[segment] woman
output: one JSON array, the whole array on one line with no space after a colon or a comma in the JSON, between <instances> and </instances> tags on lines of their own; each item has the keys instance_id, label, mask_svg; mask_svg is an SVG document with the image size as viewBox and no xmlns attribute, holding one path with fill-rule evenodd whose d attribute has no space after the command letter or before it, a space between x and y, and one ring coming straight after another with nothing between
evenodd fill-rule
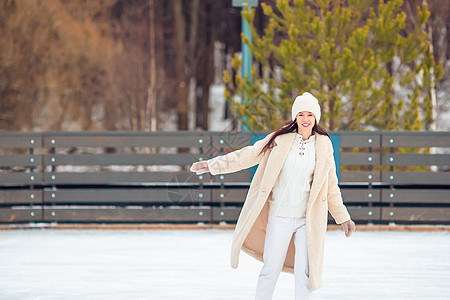
<instances>
[{"instance_id":1,"label":"woman","mask_svg":"<svg viewBox=\"0 0 450 300\"><path fill-rule=\"evenodd\" d=\"M201 174L209 171L212 175L236 172L259 164L253 178L237 223L232 243L231 264L234 269L238 266L239 254L241 249L264 263L258 279L255 299L271 299L275 288L276 282L281 271L294 273L295 283L295 299L308 299L312 291L318 289L322 283L322 272L324 241L329 210L337 224L341 224L346 236L350 236L356 227L343 203L337 180L332 144L328 134L318 125L321 115L318 100L311 94L306 92L296 98L292 107L292 120L253 145L204 161L193 163L191 171Z\"/></svg>"}]
</instances>

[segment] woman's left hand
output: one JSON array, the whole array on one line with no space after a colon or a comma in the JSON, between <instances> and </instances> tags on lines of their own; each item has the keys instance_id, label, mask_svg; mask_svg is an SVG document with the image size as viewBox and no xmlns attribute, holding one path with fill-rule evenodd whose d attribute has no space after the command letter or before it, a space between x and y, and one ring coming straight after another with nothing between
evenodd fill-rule
<instances>
[{"instance_id":1,"label":"woman's left hand","mask_svg":"<svg viewBox=\"0 0 450 300\"><path fill-rule=\"evenodd\" d=\"M348 237L356 230L356 226L354 222L351 220L349 220L341 224L342 227L344 231L346 236Z\"/></svg>"}]
</instances>

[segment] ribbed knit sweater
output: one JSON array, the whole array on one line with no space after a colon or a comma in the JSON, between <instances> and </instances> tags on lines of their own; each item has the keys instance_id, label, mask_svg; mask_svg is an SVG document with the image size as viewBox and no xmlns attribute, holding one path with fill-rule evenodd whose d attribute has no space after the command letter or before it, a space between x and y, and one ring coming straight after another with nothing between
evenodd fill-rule
<instances>
[{"instance_id":1,"label":"ribbed knit sweater","mask_svg":"<svg viewBox=\"0 0 450 300\"><path fill-rule=\"evenodd\" d=\"M297 133L287 158L276 182L273 188L273 195L272 200L269 200L270 205L269 214L272 215L286 217L305 217L306 213L307 201L309 196L315 165L315 136L313 135L304 142L301 135Z\"/></svg>"}]
</instances>

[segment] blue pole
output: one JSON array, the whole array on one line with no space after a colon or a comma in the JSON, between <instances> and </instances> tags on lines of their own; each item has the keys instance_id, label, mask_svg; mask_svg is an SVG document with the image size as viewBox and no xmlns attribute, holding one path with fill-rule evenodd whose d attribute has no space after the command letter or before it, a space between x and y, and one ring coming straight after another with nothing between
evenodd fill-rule
<instances>
[{"instance_id":1,"label":"blue pole","mask_svg":"<svg viewBox=\"0 0 450 300\"><path fill-rule=\"evenodd\" d=\"M252 62L252 55L247 46L242 40L242 77L245 81L245 76L252 82L251 70ZM243 12L245 9L245 4L247 4L249 8L256 7L258 4L258 0L232 0L232 6L237 7L241 7ZM249 25L245 19L241 15L242 21L242 33L252 42L252 37ZM241 105L247 104L248 100L244 94L241 100ZM243 124L242 125L242 131L250 131L249 127ZM242 123L246 123L248 119L247 117L242 117Z\"/></svg>"},{"instance_id":2,"label":"blue pole","mask_svg":"<svg viewBox=\"0 0 450 300\"><path fill-rule=\"evenodd\" d=\"M242 43L242 77L248 76L251 82L252 80L251 72L252 60L252 55L247 45L243 41ZM242 31L245 36L249 38L250 42L252 42L252 37L248 22L243 18L242 19ZM241 10L244 10L244 6L243 9Z\"/></svg>"},{"instance_id":3,"label":"blue pole","mask_svg":"<svg viewBox=\"0 0 450 300\"><path fill-rule=\"evenodd\" d=\"M330 135L330 136L334 152L334 156L336 171L338 179L338 182L340 182L340 135L336 134L334 134Z\"/></svg>"},{"instance_id":4,"label":"blue pole","mask_svg":"<svg viewBox=\"0 0 450 300\"><path fill-rule=\"evenodd\" d=\"M242 40L242 77L244 81L247 76L252 83L251 69L252 63L252 55L247 45ZM252 37L248 22L242 17L242 31L245 36L249 38L250 42L252 41ZM244 116L241 128L242 128L242 131L248 131L251 129L247 125L243 125L248 121L248 117ZM244 94L241 100L241 104L243 105L247 104L248 100ZM244 11L246 7L242 6L242 11Z\"/></svg>"}]
</instances>

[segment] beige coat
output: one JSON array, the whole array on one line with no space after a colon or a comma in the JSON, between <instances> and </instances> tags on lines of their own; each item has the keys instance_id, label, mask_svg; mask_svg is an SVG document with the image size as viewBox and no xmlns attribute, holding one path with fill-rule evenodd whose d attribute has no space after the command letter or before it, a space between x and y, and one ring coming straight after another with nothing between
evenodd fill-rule
<instances>
[{"instance_id":1,"label":"beige coat","mask_svg":"<svg viewBox=\"0 0 450 300\"><path fill-rule=\"evenodd\" d=\"M270 150L261 155L257 155L273 134L273 131L263 139L256 142L252 146L248 146L224 155L215 157L207 161L211 175L236 172L259 164L253 178L235 228L231 252L231 267L237 268L241 249L262 262L266 228L268 217L269 200L272 195L272 189L287 157L294 140L296 133L289 133L277 136L275 140L276 145ZM324 239L327 227L328 209L338 225L350 219L350 216L342 201L340 190L338 186L332 145L328 136L316 134L316 162L310 194L308 201L306 215L307 241L309 260L309 277L312 291L318 289L322 284L322 274ZM291 240L284 265L283 271L293 273L294 261L294 242Z\"/></svg>"}]
</instances>

